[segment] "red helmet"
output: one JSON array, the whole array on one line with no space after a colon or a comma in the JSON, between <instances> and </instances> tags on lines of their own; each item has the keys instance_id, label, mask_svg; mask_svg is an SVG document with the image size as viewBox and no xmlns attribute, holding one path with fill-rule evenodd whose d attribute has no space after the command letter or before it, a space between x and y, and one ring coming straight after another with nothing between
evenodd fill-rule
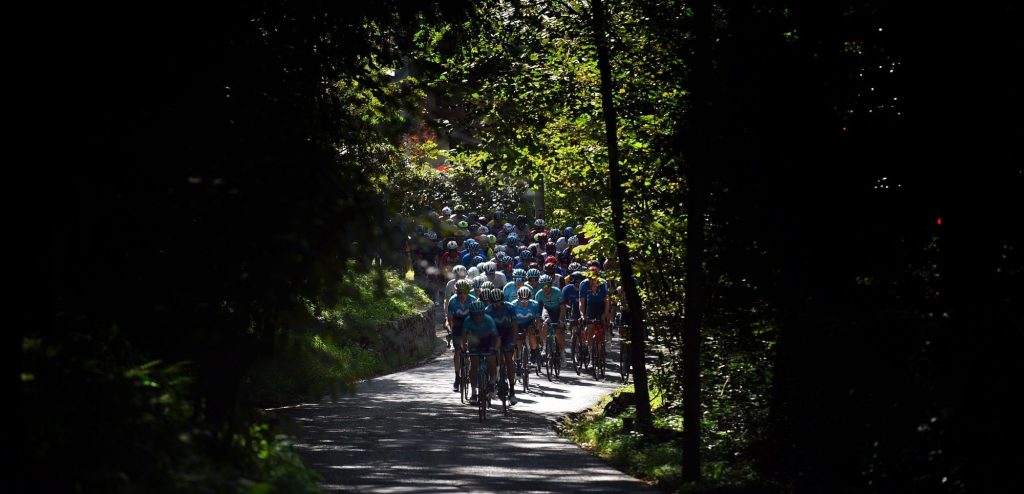
<instances>
[{"instance_id":1,"label":"red helmet","mask_svg":"<svg viewBox=\"0 0 1024 494\"><path fill-rule=\"evenodd\" d=\"M549 256L545 258L545 263L553 263L551 264L557 263L557 258L554 256Z\"/></svg>"},{"instance_id":2,"label":"red helmet","mask_svg":"<svg viewBox=\"0 0 1024 494\"><path fill-rule=\"evenodd\" d=\"M549 262L544 265L544 271L547 273L554 273L556 267L556 263Z\"/></svg>"}]
</instances>

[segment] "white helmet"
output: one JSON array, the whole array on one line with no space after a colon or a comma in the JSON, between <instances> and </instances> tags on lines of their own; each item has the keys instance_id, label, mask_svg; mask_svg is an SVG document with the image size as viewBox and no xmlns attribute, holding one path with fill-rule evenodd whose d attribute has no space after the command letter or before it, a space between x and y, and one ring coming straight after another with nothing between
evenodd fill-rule
<instances>
[{"instance_id":1,"label":"white helmet","mask_svg":"<svg viewBox=\"0 0 1024 494\"><path fill-rule=\"evenodd\" d=\"M458 248L458 244L453 240L449 240L446 245L447 249L451 250L455 250Z\"/></svg>"},{"instance_id":2,"label":"white helmet","mask_svg":"<svg viewBox=\"0 0 1024 494\"><path fill-rule=\"evenodd\" d=\"M540 227L544 227L546 223L545 222L543 219L538 218L535 222L535 226Z\"/></svg>"},{"instance_id":3,"label":"white helmet","mask_svg":"<svg viewBox=\"0 0 1024 494\"><path fill-rule=\"evenodd\" d=\"M475 278L480 275L480 272L478 268L474 266L475 267L470 267L467 271L467 275L470 279Z\"/></svg>"},{"instance_id":4,"label":"white helmet","mask_svg":"<svg viewBox=\"0 0 1024 494\"><path fill-rule=\"evenodd\" d=\"M573 236L569 237L568 242L569 246L575 246L579 245L579 241L577 236Z\"/></svg>"},{"instance_id":5,"label":"white helmet","mask_svg":"<svg viewBox=\"0 0 1024 494\"><path fill-rule=\"evenodd\" d=\"M481 235L487 234L490 232L489 231L488 227L482 225L478 227L477 232L477 233Z\"/></svg>"},{"instance_id":6,"label":"white helmet","mask_svg":"<svg viewBox=\"0 0 1024 494\"><path fill-rule=\"evenodd\" d=\"M444 206L441 211L442 215L446 216L450 216L452 213L452 211L450 207Z\"/></svg>"},{"instance_id":7,"label":"white helmet","mask_svg":"<svg viewBox=\"0 0 1024 494\"><path fill-rule=\"evenodd\" d=\"M467 268L464 266L460 265L456 265L452 270L452 271L457 277L462 278L466 277L468 275Z\"/></svg>"}]
</instances>

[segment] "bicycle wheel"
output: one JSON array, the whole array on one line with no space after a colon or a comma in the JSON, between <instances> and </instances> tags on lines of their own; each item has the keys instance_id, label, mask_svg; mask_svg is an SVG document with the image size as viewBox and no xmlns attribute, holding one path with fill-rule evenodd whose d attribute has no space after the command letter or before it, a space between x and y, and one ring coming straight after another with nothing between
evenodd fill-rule
<instances>
[{"instance_id":1,"label":"bicycle wheel","mask_svg":"<svg viewBox=\"0 0 1024 494\"><path fill-rule=\"evenodd\" d=\"M606 364L606 357L603 342L601 344L597 344L595 365L596 371L595 376L598 380L605 378Z\"/></svg>"},{"instance_id":2,"label":"bicycle wheel","mask_svg":"<svg viewBox=\"0 0 1024 494\"><path fill-rule=\"evenodd\" d=\"M546 377L548 378L549 382L552 380L552 374L551 357L552 357L550 341L547 341L545 347L545 354L542 360L544 364Z\"/></svg>"},{"instance_id":3,"label":"bicycle wheel","mask_svg":"<svg viewBox=\"0 0 1024 494\"><path fill-rule=\"evenodd\" d=\"M497 387L498 393L502 403L502 409L503 415L507 415L508 393L507 371L503 354L499 354L499 382Z\"/></svg>"},{"instance_id":4,"label":"bicycle wheel","mask_svg":"<svg viewBox=\"0 0 1024 494\"><path fill-rule=\"evenodd\" d=\"M477 382L479 419L482 423L486 418L486 414L488 403L489 395L487 391L488 385L487 362L487 358L485 355L481 355Z\"/></svg>"},{"instance_id":5,"label":"bicycle wheel","mask_svg":"<svg viewBox=\"0 0 1024 494\"><path fill-rule=\"evenodd\" d=\"M622 383L628 382L629 368L629 349L628 345L625 341L621 341L619 356L620 375Z\"/></svg>"},{"instance_id":6,"label":"bicycle wheel","mask_svg":"<svg viewBox=\"0 0 1024 494\"><path fill-rule=\"evenodd\" d=\"M460 388L462 403L469 403L470 393L470 360L468 354L464 353L461 360Z\"/></svg>"},{"instance_id":7,"label":"bicycle wheel","mask_svg":"<svg viewBox=\"0 0 1024 494\"><path fill-rule=\"evenodd\" d=\"M556 341L555 346L556 351L555 352L553 365L554 369L554 375L559 378L560 374L560 371L563 355L562 349Z\"/></svg>"},{"instance_id":8,"label":"bicycle wheel","mask_svg":"<svg viewBox=\"0 0 1024 494\"><path fill-rule=\"evenodd\" d=\"M573 329L571 333L570 349L572 364L578 376L580 374L580 370L582 366L582 353L578 351L579 339L577 332Z\"/></svg>"},{"instance_id":9,"label":"bicycle wheel","mask_svg":"<svg viewBox=\"0 0 1024 494\"><path fill-rule=\"evenodd\" d=\"M522 375L523 391L525 395L529 390L529 386L528 384L530 371L527 358L528 344L524 343L520 351L520 358L522 365Z\"/></svg>"}]
</instances>

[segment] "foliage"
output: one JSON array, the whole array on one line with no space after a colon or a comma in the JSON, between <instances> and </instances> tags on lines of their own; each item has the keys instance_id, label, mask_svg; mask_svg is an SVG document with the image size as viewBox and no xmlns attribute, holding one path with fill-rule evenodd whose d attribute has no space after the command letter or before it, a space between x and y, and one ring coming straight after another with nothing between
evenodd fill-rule
<instances>
[{"instance_id":1,"label":"foliage","mask_svg":"<svg viewBox=\"0 0 1024 494\"><path fill-rule=\"evenodd\" d=\"M421 288L402 279L393 270L385 270L378 273L349 273L341 286L345 289L345 295L335 307L327 310L318 310L310 303L308 318L300 322L304 327L279 334L279 352L256 363L247 377L243 392L247 399L262 406L291 404L299 400L315 400L327 395L351 390L354 382L384 373L389 369L388 361L383 354L378 332L366 330L376 324L415 314L431 303Z\"/></svg>"},{"instance_id":2,"label":"foliage","mask_svg":"<svg viewBox=\"0 0 1024 494\"><path fill-rule=\"evenodd\" d=\"M49 284L47 317L16 329L15 338L40 351L21 350L23 381L25 443L13 449L26 451L23 488L53 493L80 487L105 491L226 491L248 477L251 491L304 491L309 476L244 401L240 388L252 366L287 351L282 345L302 339L309 303L320 309L336 306L344 297L337 284L350 271L368 271L374 259L395 266L404 258L403 235L392 215L397 206L387 179L403 166L401 136L413 122L404 112L421 101L412 80L395 82L389 74L399 65L399 47L411 26L462 16L462 3L371 2L360 5L256 1L194 5L132 6L130 24L119 5L76 5L37 17L46 21L45 59L65 59L61 64L40 64L40 100L33 119L60 117L60 132L48 133L35 149L49 149L47 162L67 169L47 171L50 217L37 219L49 229L45 282ZM182 372L193 384L174 388L166 414L150 387L124 372L154 360L189 366ZM180 442L179 433L201 431L195 443ZM162 480L175 472L185 484ZM326 348L318 355L345 359Z\"/></svg>"},{"instance_id":3,"label":"foliage","mask_svg":"<svg viewBox=\"0 0 1024 494\"><path fill-rule=\"evenodd\" d=\"M762 490L767 487L758 483L752 458L735 454L735 441L744 441L742 431L720 430L712 423L707 423L708 439L704 447L708 459L703 465L705 482L701 487L683 484L679 457L682 452L681 442L682 420L681 410L663 402L664 389L650 387L655 430L647 435L641 434L624 425L627 421L632 423L635 418L635 405L630 405L618 413L607 414L608 404L622 393L632 393L634 386L628 385L621 388L588 411L565 419L560 427L560 433L608 461L617 468L651 483L663 492L698 492L705 489L730 487L748 489L756 486Z\"/></svg>"},{"instance_id":4,"label":"foliage","mask_svg":"<svg viewBox=\"0 0 1024 494\"><path fill-rule=\"evenodd\" d=\"M754 458L758 474L793 489L963 492L996 487L997 467L1006 463L966 437L976 419L1007 426L999 398L1011 357L1005 354L1021 316L1009 302L1020 292L1019 219L1012 212L1024 176L1006 146L1019 125L969 104L953 108L932 75L950 67L942 52L973 67L968 46L1009 56L1008 15L1020 9L1000 1L971 12L970 18L998 17L1001 30L988 29L972 38L943 36L936 25L961 25L953 13L911 3L860 2L820 3L780 2L715 4L711 121L705 130L712 153L708 219L709 296L702 369L708 444ZM543 186L551 223L587 223L586 233L595 240L580 252L599 259L611 254L595 57L588 30L586 1L495 2L479 8L481 21L421 30L417 46L427 67L422 77L455 114L451 124L481 141L460 146L482 174L506 173ZM686 223L685 180L692 31L689 3L636 1L611 3L613 67L626 172L626 224L653 340L660 344L658 380L672 406L678 405ZM1003 81L990 93L961 70L952 77L993 108L1017 99ZM988 368L996 378L971 380L947 369L955 362ZM1006 82L1006 65L993 58L983 71ZM983 380L977 408L964 389ZM968 173L939 173L937 166L962 170L965 163L979 166Z\"/></svg>"}]
</instances>

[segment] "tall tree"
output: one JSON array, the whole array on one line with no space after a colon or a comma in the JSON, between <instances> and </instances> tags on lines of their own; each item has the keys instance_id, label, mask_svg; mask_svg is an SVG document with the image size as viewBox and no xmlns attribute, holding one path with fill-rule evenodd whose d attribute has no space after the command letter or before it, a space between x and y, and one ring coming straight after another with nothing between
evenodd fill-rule
<instances>
[{"instance_id":1,"label":"tall tree","mask_svg":"<svg viewBox=\"0 0 1024 494\"><path fill-rule=\"evenodd\" d=\"M606 130L606 142L608 155L613 224L616 249L622 281L630 308L632 340L635 391L637 400L637 424L641 431L652 429L652 419L645 363L645 349L642 302L633 275L633 268L623 224L622 176L619 166L616 114L613 96L609 48L606 33L606 13L602 0L594 0L592 4L593 30L598 56L598 62L601 80L601 98Z\"/></svg>"},{"instance_id":2,"label":"tall tree","mask_svg":"<svg viewBox=\"0 0 1024 494\"><path fill-rule=\"evenodd\" d=\"M700 334L704 313L704 292L705 284L704 261L705 237L705 187L709 140L711 136L708 127L709 96L711 69L711 6L709 0L693 1L695 46L690 80L692 89L691 104L689 119L689 159L685 162L688 166L688 201L685 294L686 299L683 338L683 412L684 418L682 464L682 473L685 480L700 481L700 424L701 420L700 371Z\"/></svg>"}]
</instances>

